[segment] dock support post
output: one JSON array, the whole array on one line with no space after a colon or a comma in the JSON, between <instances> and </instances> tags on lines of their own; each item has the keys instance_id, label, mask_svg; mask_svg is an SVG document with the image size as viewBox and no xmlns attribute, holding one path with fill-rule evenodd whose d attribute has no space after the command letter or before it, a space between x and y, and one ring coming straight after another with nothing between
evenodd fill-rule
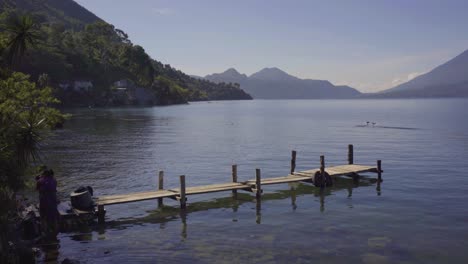
<instances>
[{"instance_id":1,"label":"dock support post","mask_svg":"<svg viewBox=\"0 0 468 264\"><path fill-rule=\"evenodd\" d=\"M256 171L256 196L257 200L260 200L261 196L261 191L262 193L261 186L261 170L257 168Z\"/></svg>"},{"instance_id":2,"label":"dock support post","mask_svg":"<svg viewBox=\"0 0 468 264\"><path fill-rule=\"evenodd\" d=\"M382 171L381 160L377 160L377 165L378 181L381 182L382 182Z\"/></svg>"},{"instance_id":3,"label":"dock support post","mask_svg":"<svg viewBox=\"0 0 468 264\"><path fill-rule=\"evenodd\" d=\"M325 157L326 156L322 155L320 157L320 172L323 173L324 173L325 169Z\"/></svg>"},{"instance_id":4,"label":"dock support post","mask_svg":"<svg viewBox=\"0 0 468 264\"><path fill-rule=\"evenodd\" d=\"M320 172L321 178L320 176L321 182L319 183L321 188L323 188L325 185L325 157L326 156L322 155L320 157Z\"/></svg>"},{"instance_id":5,"label":"dock support post","mask_svg":"<svg viewBox=\"0 0 468 264\"><path fill-rule=\"evenodd\" d=\"M296 152L294 149L292 152L291 165L290 170L290 174L293 175L295 171L296 165Z\"/></svg>"},{"instance_id":6,"label":"dock support post","mask_svg":"<svg viewBox=\"0 0 468 264\"><path fill-rule=\"evenodd\" d=\"M159 171L158 188L158 190L163 190L164 186L164 171ZM158 198L158 207L162 207L163 205L163 198Z\"/></svg>"},{"instance_id":7,"label":"dock support post","mask_svg":"<svg viewBox=\"0 0 468 264\"><path fill-rule=\"evenodd\" d=\"M180 207L181 209L185 209L186 207L186 190L185 179L185 175L181 175L180 178Z\"/></svg>"},{"instance_id":8,"label":"dock support post","mask_svg":"<svg viewBox=\"0 0 468 264\"><path fill-rule=\"evenodd\" d=\"M187 212L185 210L181 210L180 212L180 216L182 223L181 238L182 236L183 240L187 239Z\"/></svg>"},{"instance_id":9,"label":"dock support post","mask_svg":"<svg viewBox=\"0 0 468 264\"><path fill-rule=\"evenodd\" d=\"M233 183L237 183L237 165L235 164L233 165L232 166L232 181ZM236 196L237 194L237 190L232 190L233 195Z\"/></svg>"},{"instance_id":10,"label":"dock support post","mask_svg":"<svg viewBox=\"0 0 468 264\"><path fill-rule=\"evenodd\" d=\"M353 146L354 145L350 144L348 146L348 164L354 164L354 159Z\"/></svg>"},{"instance_id":11,"label":"dock support post","mask_svg":"<svg viewBox=\"0 0 468 264\"><path fill-rule=\"evenodd\" d=\"M106 214L104 207L104 205L98 205L98 222L99 224L103 224L105 221L105 212Z\"/></svg>"}]
</instances>

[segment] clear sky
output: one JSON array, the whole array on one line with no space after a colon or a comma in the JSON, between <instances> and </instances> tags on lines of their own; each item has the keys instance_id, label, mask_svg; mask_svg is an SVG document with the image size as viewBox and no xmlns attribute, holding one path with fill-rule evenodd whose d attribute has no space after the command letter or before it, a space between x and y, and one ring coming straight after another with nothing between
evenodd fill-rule
<instances>
[{"instance_id":1,"label":"clear sky","mask_svg":"<svg viewBox=\"0 0 468 264\"><path fill-rule=\"evenodd\" d=\"M381 90L403 82L429 70L468 49L468 1L464 0L326 0L320 1L302 0L225 0L74 0L103 19L128 33L133 43L143 46L152 57L190 74L203 76L233 67L242 73L251 74L265 67L277 67L300 78L325 79L335 84L347 84L365 92Z\"/></svg>"}]
</instances>

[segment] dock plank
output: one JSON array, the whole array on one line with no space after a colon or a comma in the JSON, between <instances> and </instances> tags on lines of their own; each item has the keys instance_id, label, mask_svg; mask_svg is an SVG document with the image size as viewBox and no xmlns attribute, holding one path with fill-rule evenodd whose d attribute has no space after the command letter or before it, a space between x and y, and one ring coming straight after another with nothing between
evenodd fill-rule
<instances>
[{"instance_id":1,"label":"dock plank","mask_svg":"<svg viewBox=\"0 0 468 264\"><path fill-rule=\"evenodd\" d=\"M240 183L231 182L230 183L216 184L207 185L201 186L187 187L186 190L186 195L191 195L195 194L208 193L224 191L238 190L242 189L249 188L249 186L239 182ZM169 190L177 193L179 192L179 188L174 188L176 189L171 189Z\"/></svg>"},{"instance_id":2,"label":"dock plank","mask_svg":"<svg viewBox=\"0 0 468 264\"><path fill-rule=\"evenodd\" d=\"M148 200L160 198L174 197L179 194L172 191L166 190L157 190L159 191L146 192L126 194L124 195L105 196L97 198L95 201L97 205L104 205L119 204L132 202Z\"/></svg>"},{"instance_id":3,"label":"dock plank","mask_svg":"<svg viewBox=\"0 0 468 264\"><path fill-rule=\"evenodd\" d=\"M372 166L359 165L355 164L350 164L352 165L343 165L327 167L326 166L325 171L331 176L338 176L355 173L376 172L377 168ZM314 169L312 170L300 171L295 173L295 174L300 175L314 175L320 169Z\"/></svg>"},{"instance_id":4,"label":"dock plank","mask_svg":"<svg viewBox=\"0 0 468 264\"><path fill-rule=\"evenodd\" d=\"M296 172L292 175L284 176L285 177L268 178L262 179L261 182L262 185L277 184L303 181L312 180L316 172L320 171L320 169L313 169L309 170ZM325 170L329 175L335 177L354 173L375 172L377 167L351 164L353 165L342 165L325 168ZM255 183L255 180L249 180L248 183Z\"/></svg>"},{"instance_id":5,"label":"dock plank","mask_svg":"<svg viewBox=\"0 0 468 264\"><path fill-rule=\"evenodd\" d=\"M268 185L285 183L296 182L304 181L313 179L309 176L304 176L290 175L288 176L279 177L271 178L267 178L261 179L261 185ZM255 180L250 180L246 183L253 185L255 184Z\"/></svg>"}]
</instances>

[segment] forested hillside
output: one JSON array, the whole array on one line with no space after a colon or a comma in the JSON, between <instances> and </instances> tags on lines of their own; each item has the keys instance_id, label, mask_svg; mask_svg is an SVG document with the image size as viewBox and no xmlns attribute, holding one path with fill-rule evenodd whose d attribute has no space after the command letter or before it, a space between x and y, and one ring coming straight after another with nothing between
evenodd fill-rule
<instances>
[{"instance_id":1,"label":"forested hillside","mask_svg":"<svg viewBox=\"0 0 468 264\"><path fill-rule=\"evenodd\" d=\"M252 99L236 84L218 84L204 80L195 79L165 64L152 59L145 51L143 47L133 44L126 33L103 21L73 1L69 0L23 0L17 1L1 0L0 21L2 28L0 39L1 65L4 69L10 66L12 70L27 73L35 80L45 73L48 84L53 87L64 105L96 105L101 106L118 104L126 100L115 100L119 95L114 84L121 80L128 80L136 86L150 91L145 93L154 95L154 100L147 101L153 104L165 104L184 103L188 101L211 100ZM21 53L21 60L15 60L10 44L11 34L25 27L28 22L32 38L30 43ZM93 88L87 88L83 91L75 89L61 89L77 83L91 83Z\"/></svg>"}]
</instances>

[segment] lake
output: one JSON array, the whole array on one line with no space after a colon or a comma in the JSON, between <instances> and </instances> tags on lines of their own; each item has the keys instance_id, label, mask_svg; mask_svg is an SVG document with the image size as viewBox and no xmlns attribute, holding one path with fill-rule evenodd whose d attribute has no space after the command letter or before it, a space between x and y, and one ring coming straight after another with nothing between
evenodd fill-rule
<instances>
[{"instance_id":1,"label":"lake","mask_svg":"<svg viewBox=\"0 0 468 264\"><path fill-rule=\"evenodd\" d=\"M227 182L231 181L231 164L238 164L239 181L255 179L255 168L261 168L263 177L287 176L292 150L297 150L297 171L319 167L319 155L325 155L327 165L345 164L347 160L347 144L354 144L354 163L374 165L381 158L384 172L381 186L370 180L377 174L365 174L359 183L343 178L333 187L322 191L306 183L268 186L264 188L261 210L257 210L254 194L242 192L236 201L229 192L189 196L187 213L180 213L177 201L166 199L164 209L158 209L156 200L119 205L107 206L106 226L97 225L61 234L59 249L48 249L46 258L62 260L68 258L94 263L315 263L465 263L468 259L468 125L467 111L468 99L433 99L427 100L266 100L203 102L186 105L147 108L73 109L65 111L74 114L63 129L52 134L43 146L44 161L56 171L61 199L67 200L70 192L81 185L92 185L96 196L152 190L157 189L157 175L159 170L165 171L165 187L178 187L180 175L186 175L187 186ZM375 126L365 126L366 121L376 122Z\"/></svg>"}]
</instances>

